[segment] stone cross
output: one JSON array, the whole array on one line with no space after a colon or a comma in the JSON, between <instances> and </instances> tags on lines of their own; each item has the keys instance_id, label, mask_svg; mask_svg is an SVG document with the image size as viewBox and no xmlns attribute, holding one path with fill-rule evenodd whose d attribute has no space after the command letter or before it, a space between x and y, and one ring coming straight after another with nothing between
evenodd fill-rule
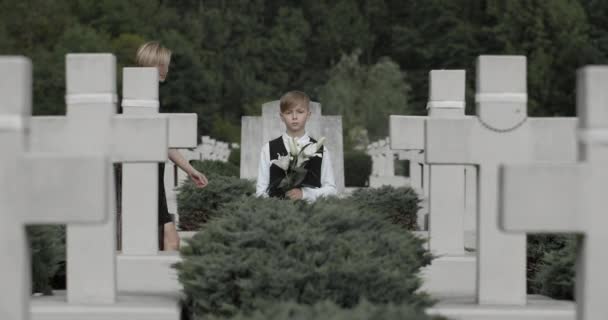
<instances>
[{"instance_id":1,"label":"stone cross","mask_svg":"<svg viewBox=\"0 0 608 320\"><path fill-rule=\"evenodd\" d=\"M479 304L522 305L526 303L526 240L524 235L505 234L498 230L498 213L497 192L498 166L503 163L521 163L528 162L535 158L536 138L537 133L533 121L527 118L526 59L521 56L480 56L477 62L477 117L466 117L462 119L427 119L425 125L425 143L426 161L430 164L465 164L476 165L478 169L477 262L477 299ZM538 130L552 129L554 122L538 128ZM573 152L571 146L563 146L564 153ZM556 146L552 142L547 146L548 150ZM556 152L550 152L549 159ZM549 135L556 132L549 130Z\"/></svg>"},{"instance_id":2,"label":"stone cross","mask_svg":"<svg viewBox=\"0 0 608 320\"><path fill-rule=\"evenodd\" d=\"M583 320L608 319L608 307L605 301L605 296L608 286L605 273L608 268L608 257L605 246L608 241L606 229L608 222L606 193L608 177L608 94L608 66L592 66L579 69L577 75L577 112L580 122L577 136L571 135L579 141L581 150L578 163L545 163L504 165L500 172L500 225L504 231L519 233L534 233L557 232L580 233L584 235L579 242L580 251L577 257L576 286L577 318Z\"/></svg>"},{"instance_id":3,"label":"stone cross","mask_svg":"<svg viewBox=\"0 0 608 320\"><path fill-rule=\"evenodd\" d=\"M241 156L240 177L246 179L256 179L257 177L260 154L263 144L282 135L285 131L285 127L279 116L280 112L279 101L274 101L263 104L262 108L262 116L258 117L248 116L242 117L241 134ZM343 142L342 120L341 116L321 116L321 104L311 101L310 106L312 115L307 124L307 132L314 138L326 137L326 145L331 155L333 169L338 193L344 192L344 175Z\"/></svg>"},{"instance_id":4,"label":"stone cross","mask_svg":"<svg viewBox=\"0 0 608 320\"><path fill-rule=\"evenodd\" d=\"M177 278L171 266L178 258L176 253L158 254L158 163L130 163L123 165L123 187L122 191L123 207L122 218L123 245L122 252L118 257L118 270L119 290L134 292L177 292ZM197 128L197 115L193 113L167 114L169 113L158 114L159 105L158 94L159 90L158 73L157 68L123 68L123 95L122 106L124 115L145 115L168 118L168 136L163 137L168 143L164 148L190 148L196 146ZM171 171L172 166L167 166L164 171ZM167 197L172 187L166 189Z\"/></svg>"},{"instance_id":5,"label":"stone cross","mask_svg":"<svg viewBox=\"0 0 608 320\"><path fill-rule=\"evenodd\" d=\"M112 162L138 162L145 161L154 162L163 161L167 156L167 119L145 116L116 116L116 58L110 54L67 54L66 59L66 91L67 115L63 121L60 117L34 117L32 124L32 148L38 151L81 152L105 152L110 155ZM104 223L91 225L67 224L67 298L69 303L98 304L111 304L116 302L116 265L115 193L113 179L106 191L108 212L108 218ZM53 133L44 130L53 127L60 131Z\"/></svg>"},{"instance_id":6,"label":"stone cross","mask_svg":"<svg viewBox=\"0 0 608 320\"><path fill-rule=\"evenodd\" d=\"M407 160L409 164L409 183L410 187L414 189L417 193L423 197L425 196L425 192L423 189L424 185L429 183L423 181L426 176L425 172L428 168L425 169L426 165L424 165L424 154L419 150L402 150L395 144L391 142L391 149L397 151L397 158L400 160ZM393 120L391 117L391 123ZM395 127L398 125L392 125Z\"/></svg>"},{"instance_id":7,"label":"stone cross","mask_svg":"<svg viewBox=\"0 0 608 320\"><path fill-rule=\"evenodd\" d=\"M158 250L158 163L149 163L123 163L122 168L122 212L121 216L122 220L122 254L156 254ZM123 68L123 95L122 106L124 115L157 115L159 110L158 89L158 72L156 68ZM139 147L144 148L154 144L154 140L148 143ZM168 137L164 137L163 141L168 141Z\"/></svg>"},{"instance_id":8,"label":"stone cross","mask_svg":"<svg viewBox=\"0 0 608 320\"><path fill-rule=\"evenodd\" d=\"M398 152L390 148L390 138L385 138L368 145L366 152L372 159L372 172L369 178L369 187L374 188L385 186L390 186L399 187L408 185L407 179L403 176L395 175L395 171L394 162Z\"/></svg>"},{"instance_id":9,"label":"stone cross","mask_svg":"<svg viewBox=\"0 0 608 320\"><path fill-rule=\"evenodd\" d=\"M464 250L465 178L465 169L463 165L445 164L429 166L429 210L430 214L429 231L429 247L434 254L445 255L464 255ZM428 118L464 118L465 98L465 70L432 70L429 75L430 83L429 87ZM424 150L424 120L428 117L404 116L390 116L390 127L392 148L402 150Z\"/></svg>"},{"instance_id":10,"label":"stone cross","mask_svg":"<svg viewBox=\"0 0 608 320\"><path fill-rule=\"evenodd\" d=\"M26 141L32 100L32 69L30 60L22 57L0 57L0 68L1 72L11 76L0 79L0 146L3 151L0 155L0 216L2 220L0 224L0 254L3 258L0 262L0 282L5 289L0 300L0 319L11 319L20 320L29 319L29 299L31 292L29 253L24 225L40 223L87 223L104 221L108 215L105 191L110 182L110 160L101 153L92 152L87 155L47 153L29 153Z\"/></svg>"}]
</instances>

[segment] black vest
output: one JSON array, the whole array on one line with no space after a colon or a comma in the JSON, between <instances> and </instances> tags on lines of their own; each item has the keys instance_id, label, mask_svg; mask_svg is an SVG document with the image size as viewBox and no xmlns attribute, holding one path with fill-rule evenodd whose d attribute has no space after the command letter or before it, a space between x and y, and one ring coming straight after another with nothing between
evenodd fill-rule
<instances>
[{"instance_id":1,"label":"black vest","mask_svg":"<svg viewBox=\"0 0 608 320\"><path fill-rule=\"evenodd\" d=\"M312 157L306 163L304 167L308 170L308 172L304 180L300 186L303 187L321 188L321 174L322 158L318 157ZM268 193L270 197L284 197L281 191L272 187L277 185L280 180L285 177L285 173L282 169L275 165L271 165L270 169L269 186ZM270 161L277 159L279 155L284 156L288 155L288 151L285 147L282 136L269 142ZM316 143L317 141L311 138L310 139L310 143ZM324 148L322 146L318 152L323 152Z\"/></svg>"}]
</instances>

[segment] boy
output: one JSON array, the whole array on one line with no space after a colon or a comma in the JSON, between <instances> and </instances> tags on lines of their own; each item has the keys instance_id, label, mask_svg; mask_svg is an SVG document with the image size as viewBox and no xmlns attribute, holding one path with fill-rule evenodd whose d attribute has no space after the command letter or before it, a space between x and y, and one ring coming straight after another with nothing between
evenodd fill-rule
<instances>
[{"instance_id":1,"label":"boy","mask_svg":"<svg viewBox=\"0 0 608 320\"><path fill-rule=\"evenodd\" d=\"M289 199L313 201L320 197L333 195L337 194L330 157L327 148L321 147L322 157L313 157L305 164L308 171L303 183L307 187L300 187L289 190L284 195L269 186L276 185L275 181L280 181L285 175L284 171L275 165L271 164L271 161L277 159L279 155L287 156L289 148L289 139L294 138L299 146L317 142L306 134L306 123L312 114L309 107L310 99L305 93L298 91L289 91L280 98L280 118L285 123L286 131L283 135L265 144L261 150L256 191L256 195L261 196L285 197Z\"/></svg>"}]
</instances>

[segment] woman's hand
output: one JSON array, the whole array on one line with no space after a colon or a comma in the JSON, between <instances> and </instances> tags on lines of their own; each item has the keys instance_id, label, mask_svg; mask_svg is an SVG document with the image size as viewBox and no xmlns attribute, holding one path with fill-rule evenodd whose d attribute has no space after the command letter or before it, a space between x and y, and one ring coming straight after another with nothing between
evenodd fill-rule
<instances>
[{"instance_id":1,"label":"woman's hand","mask_svg":"<svg viewBox=\"0 0 608 320\"><path fill-rule=\"evenodd\" d=\"M206 176L198 171L194 169L191 173L189 173L190 178L194 183L197 187L202 188L206 187L208 184L208 180Z\"/></svg>"}]
</instances>

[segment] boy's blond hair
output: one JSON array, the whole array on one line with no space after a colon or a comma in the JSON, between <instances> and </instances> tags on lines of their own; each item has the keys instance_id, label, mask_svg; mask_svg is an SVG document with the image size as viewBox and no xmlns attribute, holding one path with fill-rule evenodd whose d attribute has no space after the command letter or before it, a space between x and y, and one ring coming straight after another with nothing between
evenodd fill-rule
<instances>
[{"instance_id":1,"label":"boy's blond hair","mask_svg":"<svg viewBox=\"0 0 608 320\"><path fill-rule=\"evenodd\" d=\"M140 46L137 51L136 58L136 65L143 67L155 67L162 64L169 65L171 57L172 52L167 48L163 46L157 41L150 41Z\"/></svg>"},{"instance_id":2,"label":"boy's blond hair","mask_svg":"<svg viewBox=\"0 0 608 320\"><path fill-rule=\"evenodd\" d=\"M280 111L285 112L298 105L302 105L309 109L310 97L303 92L299 91L289 91L283 95L280 99Z\"/></svg>"}]
</instances>

